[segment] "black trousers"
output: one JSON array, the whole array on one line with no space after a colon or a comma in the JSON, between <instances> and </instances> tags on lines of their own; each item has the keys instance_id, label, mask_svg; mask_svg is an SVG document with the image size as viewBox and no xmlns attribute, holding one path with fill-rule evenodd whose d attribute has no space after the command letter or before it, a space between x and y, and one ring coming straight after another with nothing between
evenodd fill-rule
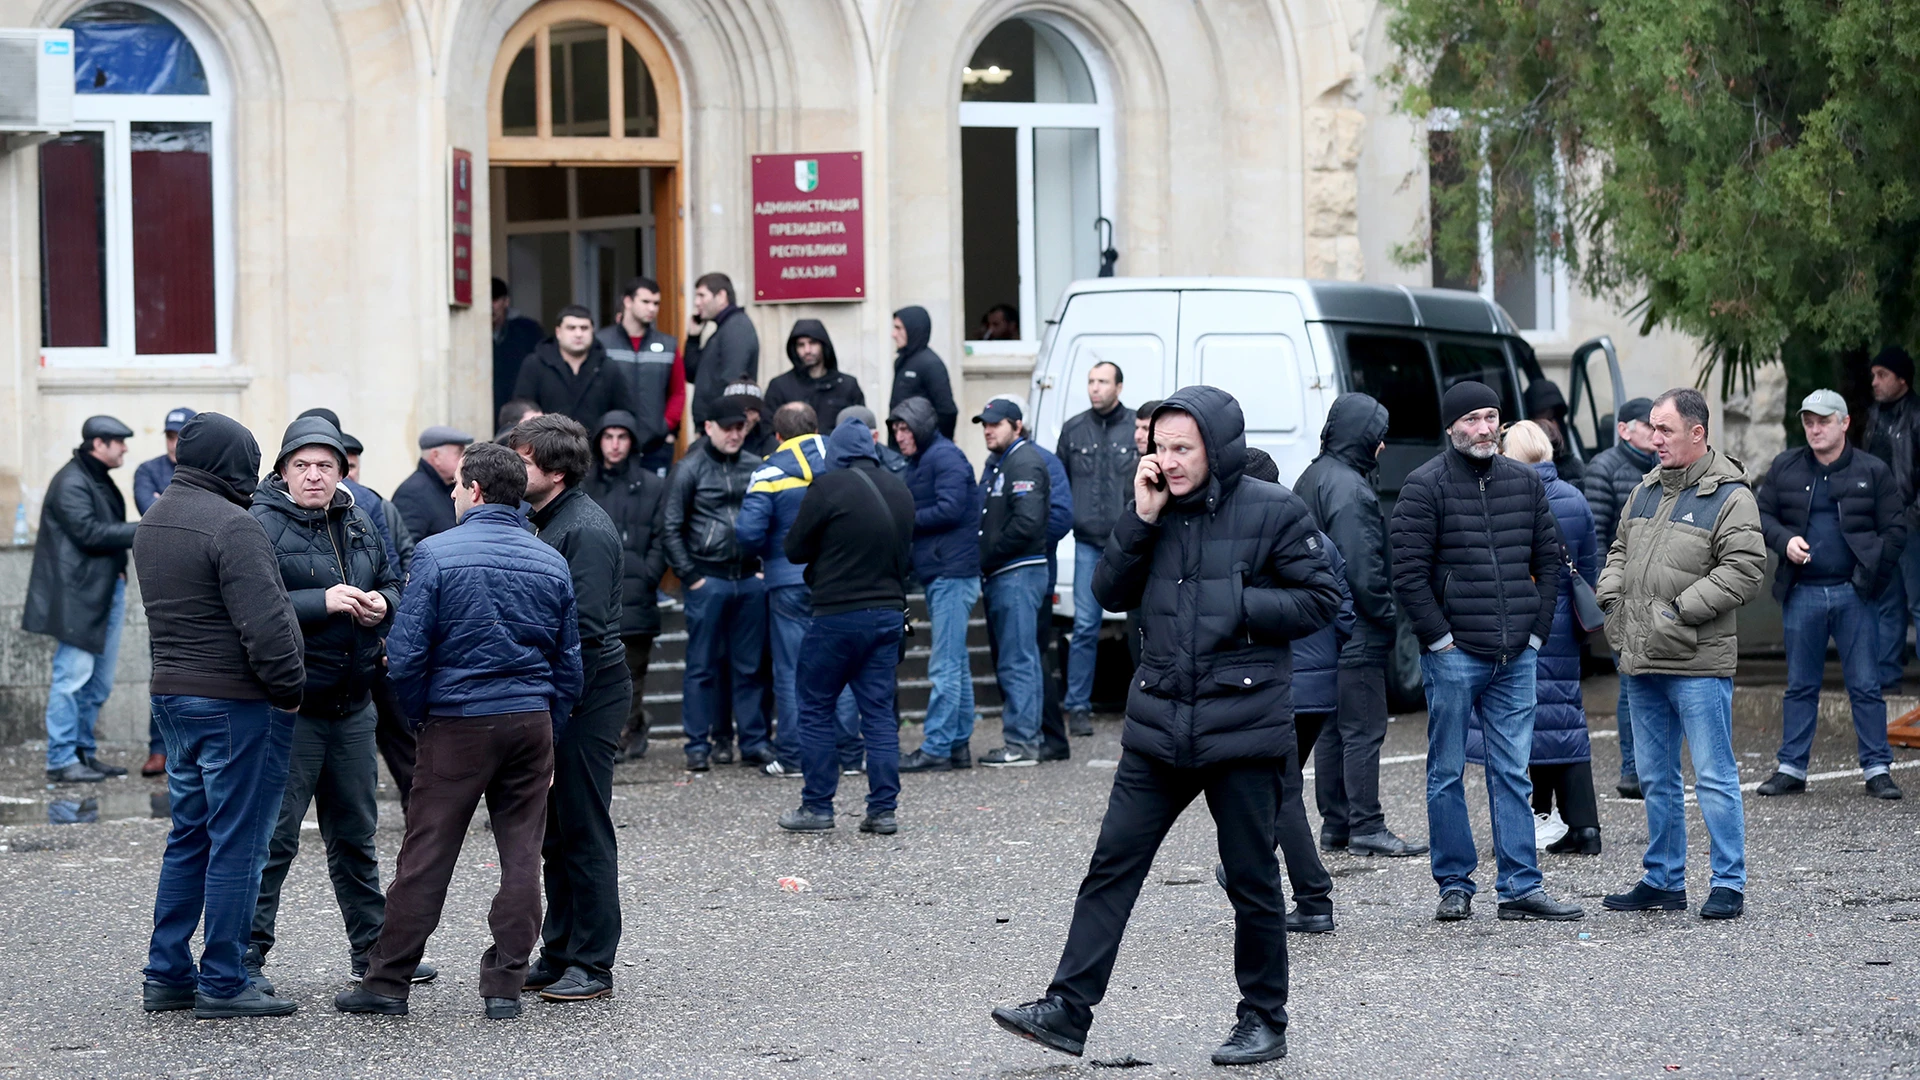
<instances>
[{"instance_id":1,"label":"black trousers","mask_svg":"<svg viewBox=\"0 0 1920 1080\"><path fill-rule=\"evenodd\" d=\"M383 668L377 675L372 689L377 721L375 740L379 753L385 762L398 790L404 813L410 799L417 755L417 736L412 726L399 707L397 697Z\"/></svg>"},{"instance_id":2,"label":"black trousers","mask_svg":"<svg viewBox=\"0 0 1920 1080\"><path fill-rule=\"evenodd\" d=\"M1131 751L1123 752L1089 870L1080 888L1067 941L1048 993L1061 995L1082 1022L1090 1022L1092 1009L1105 995L1127 921L1159 847L1178 816L1203 792L1217 828L1219 856L1226 870L1228 893L1237 915L1233 967L1242 995L1238 1013L1256 1012L1275 1028L1285 1028L1288 977L1283 898L1275 855L1274 819L1283 784L1283 760L1243 760L1201 769L1176 768Z\"/></svg>"},{"instance_id":3,"label":"black trousers","mask_svg":"<svg viewBox=\"0 0 1920 1080\"><path fill-rule=\"evenodd\" d=\"M1042 691L1041 752L1047 760L1068 760L1071 756L1071 748L1064 716L1060 657L1065 648L1065 636L1057 631L1053 623L1052 583L1044 597L1037 622Z\"/></svg>"},{"instance_id":4,"label":"black trousers","mask_svg":"<svg viewBox=\"0 0 1920 1080\"><path fill-rule=\"evenodd\" d=\"M1354 835L1368 835L1386 829L1379 797L1380 754L1388 722L1384 667L1339 668L1337 672L1338 710L1320 738L1315 752L1317 801L1324 833L1343 840Z\"/></svg>"},{"instance_id":5,"label":"black trousers","mask_svg":"<svg viewBox=\"0 0 1920 1080\"><path fill-rule=\"evenodd\" d=\"M1303 762L1314 746L1329 716L1325 713L1297 713L1295 719L1298 749L1285 760L1282 792L1277 810L1276 831L1278 846L1292 887L1295 903L1304 915L1332 914L1332 881L1320 857L1316 841L1304 810Z\"/></svg>"},{"instance_id":6,"label":"black trousers","mask_svg":"<svg viewBox=\"0 0 1920 1080\"><path fill-rule=\"evenodd\" d=\"M1557 805L1563 821L1570 829L1599 827L1596 797L1593 782L1591 761L1567 764L1530 766L1529 771L1534 787L1533 804L1536 813L1547 814Z\"/></svg>"},{"instance_id":7,"label":"black trousers","mask_svg":"<svg viewBox=\"0 0 1920 1080\"><path fill-rule=\"evenodd\" d=\"M622 637L626 653L626 666L631 682L631 702L623 732L620 740L628 758L645 758L649 745L649 736L644 707L645 682L648 674L655 634L629 634Z\"/></svg>"},{"instance_id":8,"label":"black trousers","mask_svg":"<svg viewBox=\"0 0 1920 1080\"><path fill-rule=\"evenodd\" d=\"M542 851L547 910L543 928L542 961L555 974L575 965L611 985L613 963L622 928L615 833L610 814L612 778L619 737L628 715L633 687L625 665L602 668L574 710L554 751L554 782L547 800L547 825Z\"/></svg>"}]
</instances>

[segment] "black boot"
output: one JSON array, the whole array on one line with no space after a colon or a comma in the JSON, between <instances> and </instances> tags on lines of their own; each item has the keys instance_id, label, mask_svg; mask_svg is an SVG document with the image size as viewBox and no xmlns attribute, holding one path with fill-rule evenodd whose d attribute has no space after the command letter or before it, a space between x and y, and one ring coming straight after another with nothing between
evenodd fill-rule
<instances>
[{"instance_id":1,"label":"black boot","mask_svg":"<svg viewBox=\"0 0 1920 1080\"><path fill-rule=\"evenodd\" d=\"M1571 828L1566 835L1544 848L1548 853L1596 856L1601 854L1602 850L1600 831L1598 827Z\"/></svg>"}]
</instances>

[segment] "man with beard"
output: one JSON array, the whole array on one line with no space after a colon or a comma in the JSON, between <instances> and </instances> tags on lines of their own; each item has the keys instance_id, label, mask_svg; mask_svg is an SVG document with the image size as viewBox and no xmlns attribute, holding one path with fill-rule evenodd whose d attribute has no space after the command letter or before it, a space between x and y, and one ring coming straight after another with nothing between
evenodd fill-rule
<instances>
[{"instance_id":1,"label":"man with beard","mask_svg":"<svg viewBox=\"0 0 1920 1080\"><path fill-rule=\"evenodd\" d=\"M634 457L636 419L630 414L614 410L601 419L594 441L597 461L583 484L589 495L608 513L620 535L624 552L620 631L633 688L629 712L616 761L645 758L649 742L643 699L652 650L662 625L656 594L667 565L663 538L666 481Z\"/></svg>"},{"instance_id":2,"label":"man with beard","mask_svg":"<svg viewBox=\"0 0 1920 1080\"><path fill-rule=\"evenodd\" d=\"M819 425L833 425L844 408L864 404L864 393L855 377L839 370L834 346L823 323L816 319L799 319L793 327L785 348L793 369L772 379L766 387L764 405L770 418L784 405L793 402L804 402L812 408Z\"/></svg>"},{"instance_id":3,"label":"man with beard","mask_svg":"<svg viewBox=\"0 0 1920 1080\"><path fill-rule=\"evenodd\" d=\"M1870 373L1873 399L1866 423L1864 449L1890 466L1911 526L1920 525L1920 402L1911 392L1915 364L1907 351L1897 345L1882 350L1871 362ZM1910 627L1920 623L1920 544L1909 544L1903 553L1900 572L1892 587L1883 591L1879 599L1879 673L1884 695L1900 693Z\"/></svg>"}]
</instances>

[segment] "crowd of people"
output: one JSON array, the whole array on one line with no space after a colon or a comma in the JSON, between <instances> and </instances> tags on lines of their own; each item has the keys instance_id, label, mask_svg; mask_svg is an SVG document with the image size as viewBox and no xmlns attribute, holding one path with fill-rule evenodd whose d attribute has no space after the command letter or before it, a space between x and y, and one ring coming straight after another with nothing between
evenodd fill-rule
<instances>
[{"instance_id":1,"label":"crowd of people","mask_svg":"<svg viewBox=\"0 0 1920 1080\"><path fill-rule=\"evenodd\" d=\"M1539 855L1598 855L1602 841L1581 683L1582 645L1610 642L1620 673L1621 796L1644 799L1650 834L1643 879L1603 901L1613 911L1687 907L1680 741L1690 750L1713 864L1701 917L1735 918L1745 910L1744 820L1731 736L1736 611L1758 594L1771 548L1786 621L1789 677L1777 770L1759 794L1804 791L1828 640L1840 647L1867 794L1894 799L1883 692L1897 687L1919 590L1906 587L1920 438L1911 359L1895 348L1873 360L1875 405L1856 449L1844 397L1816 390L1800 408L1806 446L1781 455L1758 483L1710 441L1707 401L1691 388L1620 404L1614 446L1584 463L1573 449L1559 392L1529 391L1527 419L1504 424L1496 389L1460 381L1441 400L1447 447L1408 476L1389 515L1376 489L1390 413L1365 393L1340 394L1327 413L1319 455L1290 488L1245 435L1238 401L1205 385L1129 408L1121 368L1099 362L1051 451L1032 441L1023 401L996 396L974 415L989 453L977 473L953 438L958 412L923 309L895 313L895 384L882 422L817 320L797 321L786 343L790 370L759 387L758 338L723 274L696 283L696 337L682 345L654 330L659 287L636 278L609 327L570 306L515 367L492 441L441 425L420 433L418 467L387 499L358 482L362 446L325 407L289 423L271 460L233 418L181 408L166 415L167 451L136 470L136 524L109 474L125 462L130 427L97 415L48 489L24 623L59 640L47 713L49 781L83 784L127 772L101 759L91 729L111 686L129 569L138 576L153 645L149 775L167 775L174 819L158 891L143 1007L214 1017L288 1014L267 973L282 886L314 803L357 986L335 1000L343 1012L405 1014L410 987L438 975L422 958L475 810L485 799L501 872L478 982L488 1017L517 1017L523 990L565 1003L610 995L621 928L611 790L616 763L649 754L645 685L664 606L684 607L683 755L695 773L735 762L802 785L777 827L800 834L833 829L840 780L865 775L864 833L896 833L903 774L1033 766L1070 757L1072 737L1090 735L1101 624L1124 612L1132 657L1119 771L1058 968L1044 997L992 1013L1003 1028L1077 1055L1155 852L1184 808L1204 793L1220 834L1217 877L1235 905L1239 1020L1214 1061L1245 1064L1285 1054L1288 934L1334 930L1332 883L1319 852L1430 858L1442 922L1471 919L1478 858L1462 780L1469 761L1486 769L1499 919L1580 920L1583 909L1545 893ZM1390 830L1378 796L1389 656L1402 620L1418 638L1428 710L1428 843ZM919 746L902 755L895 692L916 592L928 605L930 696ZM968 618L983 599L1002 707L1002 744L976 759ZM384 892L374 845L378 758L402 794L405 835ZM1072 535L1074 608L1065 646L1052 648L1056 550ZM528 338L496 284L496 341ZM1317 845L1305 812L1304 765L1314 758ZM679 415L694 425L676 458Z\"/></svg>"}]
</instances>

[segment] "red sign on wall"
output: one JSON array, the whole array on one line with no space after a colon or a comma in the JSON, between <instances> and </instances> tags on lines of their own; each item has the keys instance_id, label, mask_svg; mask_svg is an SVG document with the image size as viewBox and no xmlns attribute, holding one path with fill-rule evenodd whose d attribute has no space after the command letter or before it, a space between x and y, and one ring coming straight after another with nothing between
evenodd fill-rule
<instances>
[{"instance_id":1,"label":"red sign on wall","mask_svg":"<svg viewBox=\"0 0 1920 1080\"><path fill-rule=\"evenodd\" d=\"M858 151L822 154L755 154L752 163L754 300L761 302L864 300L864 269L862 156Z\"/></svg>"},{"instance_id":2,"label":"red sign on wall","mask_svg":"<svg viewBox=\"0 0 1920 1080\"><path fill-rule=\"evenodd\" d=\"M450 301L453 306L469 307L473 302L473 164L471 151L450 149L449 245L450 253Z\"/></svg>"}]
</instances>

